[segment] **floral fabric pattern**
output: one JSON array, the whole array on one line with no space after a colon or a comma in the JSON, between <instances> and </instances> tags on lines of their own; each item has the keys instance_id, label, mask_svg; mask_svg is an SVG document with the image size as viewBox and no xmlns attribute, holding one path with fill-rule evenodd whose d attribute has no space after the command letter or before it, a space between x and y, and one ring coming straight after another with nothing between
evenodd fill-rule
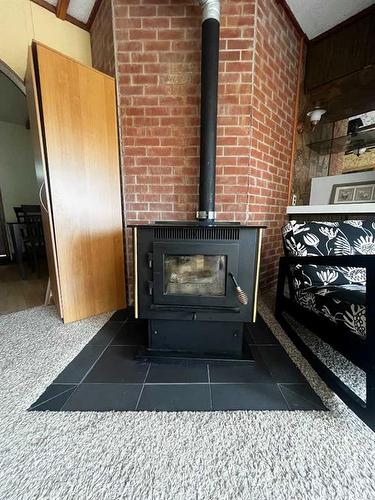
<instances>
[{"instance_id":1,"label":"floral fabric pattern","mask_svg":"<svg viewBox=\"0 0 375 500\"><path fill-rule=\"evenodd\" d=\"M286 255L291 256L367 255L375 254L375 222L368 220L350 220L338 222L315 222L299 223L291 220L283 229L284 244ZM296 266L294 275L300 279L304 286L315 286L331 284L340 285L359 283L365 284L366 276L365 268L350 268L307 265L305 266Z\"/></svg>"},{"instance_id":2,"label":"floral fabric pattern","mask_svg":"<svg viewBox=\"0 0 375 500\"><path fill-rule=\"evenodd\" d=\"M365 300L365 288L361 285L349 285L350 289L345 286L336 286L303 288L296 290L294 299L299 305L308 310L331 321L336 324L340 324L344 331L356 334L363 338L366 338L366 309L364 304Z\"/></svg>"},{"instance_id":3,"label":"floral fabric pattern","mask_svg":"<svg viewBox=\"0 0 375 500\"><path fill-rule=\"evenodd\" d=\"M366 333L365 297L366 287L366 270L363 268L332 266L304 265L291 265L294 300L305 308L336 323L340 323L347 331L365 337ZM283 235L285 252L287 256L371 255L375 254L375 222L370 220L349 220L337 222L313 222L299 223L291 220L283 229Z\"/></svg>"}]
</instances>

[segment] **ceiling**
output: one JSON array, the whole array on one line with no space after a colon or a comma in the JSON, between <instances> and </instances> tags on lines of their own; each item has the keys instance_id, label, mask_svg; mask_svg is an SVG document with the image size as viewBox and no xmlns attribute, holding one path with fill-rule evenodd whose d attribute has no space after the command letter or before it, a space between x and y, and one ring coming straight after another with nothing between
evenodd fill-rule
<instances>
[{"instance_id":1,"label":"ceiling","mask_svg":"<svg viewBox=\"0 0 375 500\"><path fill-rule=\"evenodd\" d=\"M375 0L283 0L286 2L303 31L310 40L323 33L370 6L375 4ZM101 0L31 0L55 13L59 17L78 25L82 28L89 30L101 2Z\"/></svg>"},{"instance_id":2,"label":"ceiling","mask_svg":"<svg viewBox=\"0 0 375 500\"><path fill-rule=\"evenodd\" d=\"M101 2L101 0L31 0L35 3L55 13L57 17L63 20L66 20L75 24L84 29L89 30L93 20Z\"/></svg>"},{"instance_id":3,"label":"ceiling","mask_svg":"<svg viewBox=\"0 0 375 500\"><path fill-rule=\"evenodd\" d=\"M96 0L70 0L67 10L67 14L71 16L84 23L87 23ZM50 5L56 6L59 0L46 0Z\"/></svg>"},{"instance_id":4,"label":"ceiling","mask_svg":"<svg viewBox=\"0 0 375 500\"><path fill-rule=\"evenodd\" d=\"M302 29L310 40L339 24L343 21L374 4L375 0L285 0Z\"/></svg>"},{"instance_id":5,"label":"ceiling","mask_svg":"<svg viewBox=\"0 0 375 500\"><path fill-rule=\"evenodd\" d=\"M25 126L28 118L26 99L24 94L19 89L5 74L0 71L0 93L1 97L0 102L0 121L8 122Z\"/></svg>"}]
</instances>

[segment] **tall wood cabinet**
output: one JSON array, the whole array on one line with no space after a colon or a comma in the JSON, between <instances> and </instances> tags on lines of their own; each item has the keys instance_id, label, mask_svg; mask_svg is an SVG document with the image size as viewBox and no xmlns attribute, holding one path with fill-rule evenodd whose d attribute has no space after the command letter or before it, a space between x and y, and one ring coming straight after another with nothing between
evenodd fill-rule
<instances>
[{"instance_id":1,"label":"tall wood cabinet","mask_svg":"<svg viewBox=\"0 0 375 500\"><path fill-rule=\"evenodd\" d=\"M69 58L41 44L34 42L30 48L26 78L27 98L34 145L36 169L40 196L52 295L59 312L65 323L125 307L125 285L122 212L114 79L108 76Z\"/></svg>"}]
</instances>

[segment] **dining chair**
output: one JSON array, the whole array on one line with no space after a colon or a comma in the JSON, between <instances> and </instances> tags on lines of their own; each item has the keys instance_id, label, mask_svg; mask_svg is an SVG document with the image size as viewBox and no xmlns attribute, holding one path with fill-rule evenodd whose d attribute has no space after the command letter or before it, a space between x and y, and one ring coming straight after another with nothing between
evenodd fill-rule
<instances>
[{"instance_id":1,"label":"dining chair","mask_svg":"<svg viewBox=\"0 0 375 500\"><path fill-rule=\"evenodd\" d=\"M26 230L26 240L24 242L27 252L30 252L32 259L32 272L37 272L38 278L40 275L40 270L39 259L44 253L45 248L41 215L41 210L39 205L21 205L24 218L24 222Z\"/></svg>"}]
</instances>

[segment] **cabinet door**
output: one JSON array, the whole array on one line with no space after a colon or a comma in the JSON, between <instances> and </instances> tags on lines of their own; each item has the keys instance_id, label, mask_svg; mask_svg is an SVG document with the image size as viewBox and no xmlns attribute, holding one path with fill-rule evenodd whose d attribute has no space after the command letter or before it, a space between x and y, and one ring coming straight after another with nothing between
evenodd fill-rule
<instances>
[{"instance_id":1,"label":"cabinet door","mask_svg":"<svg viewBox=\"0 0 375 500\"><path fill-rule=\"evenodd\" d=\"M45 154L45 146L43 138L42 126L35 70L31 47L29 50L27 69L25 78L27 102L33 146L35 163L36 174L39 191L43 228L49 273L50 285L53 299L59 314L63 318L63 313L56 252L50 195L48 187L48 175Z\"/></svg>"},{"instance_id":2,"label":"cabinet door","mask_svg":"<svg viewBox=\"0 0 375 500\"><path fill-rule=\"evenodd\" d=\"M113 78L81 64L40 44L35 44L35 51L38 68L38 79L43 121L48 172L49 188L53 217L54 234L64 322L68 322L125 307L124 257L122 213L115 92L115 86Z\"/></svg>"},{"instance_id":3,"label":"cabinet door","mask_svg":"<svg viewBox=\"0 0 375 500\"><path fill-rule=\"evenodd\" d=\"M334 31L320 39L311 41L308 45L307 51L306 68L305 89L308 92L317 87L339 79L358 71L374 63L375 56L374 55L375 37L374 26L374 12L351 22L350 24L342 27Z\"/></svg>"}]
</instances>

